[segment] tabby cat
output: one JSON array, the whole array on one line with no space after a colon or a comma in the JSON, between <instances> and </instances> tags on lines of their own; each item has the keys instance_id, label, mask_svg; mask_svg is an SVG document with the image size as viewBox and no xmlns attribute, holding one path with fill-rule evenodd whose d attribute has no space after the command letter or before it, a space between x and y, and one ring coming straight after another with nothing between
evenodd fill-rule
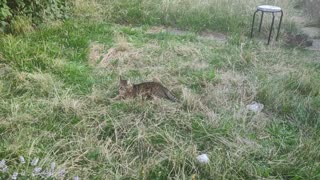
<instances>
[{"instance_id":1,"label":"tabby cat","mask_svg":"<svg viewBox=\"0 0 320 180\"><path fill-rule=\"evenodd\" d=\"M119 95L114 99L122 99L131 98L139 96L141 96L147 99L152 99L153 95L160 98L164 98L170 100L174 102L178 102L178 100L168 89L158 82L145 82L138 84L132 84L127 80L123 80L120 76L119 87Z\"/></svg>"}]
</instances>

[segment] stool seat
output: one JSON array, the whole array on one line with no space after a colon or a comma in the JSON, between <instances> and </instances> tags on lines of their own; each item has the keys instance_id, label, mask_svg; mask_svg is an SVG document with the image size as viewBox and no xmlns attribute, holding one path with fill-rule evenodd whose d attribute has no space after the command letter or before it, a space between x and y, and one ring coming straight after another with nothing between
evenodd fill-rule
<instances>
[{"instance_id":1,"label":"stool seat","mask_svg":"<svg viewBox=\"0 0 320 180\"><path fill-rule=\"evenodd\" d=\"M257 6L257 10L267 12L281 12L282 9L280 7L268 5L259 5L261 6Z\"/></svg>"}]
</instances>

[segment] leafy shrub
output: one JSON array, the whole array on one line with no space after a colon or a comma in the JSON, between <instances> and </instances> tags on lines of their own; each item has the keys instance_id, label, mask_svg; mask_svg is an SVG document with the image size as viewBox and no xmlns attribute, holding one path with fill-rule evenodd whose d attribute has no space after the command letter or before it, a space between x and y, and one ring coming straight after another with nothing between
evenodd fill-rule
<instances>
[{"instance_id":1,"label":"leafy shrub","mask_svg":"<svg viewBox=\"0 0 320 180\"><path fill-rule=\"evenodd\" d=\"M11 11L10 13L10 9L7 5L7 0L0 0L0 32L3 31L3 26L4 28L7 24L6 20L11 16L12 16Z\"/></svg>"},{"instance_id":2,"label":"leafy shrub","mask_svg":"<svg viewBox=\"0 0 320 180\"><path fill-rule=\"evenodd\" d=\"M39 24L44 21L48 21L58 19L62 19L67 18L67 14L68 6L67 0L8 0L0 0L0 32L22 33L30 30L31 24ZM26 24L26 27L23 27L23 24ZM13 24L12 26L9 24Z\"/></svg>"},{"instance_id":3,"label":"leafy shrub","mask_svg":"<svg viewBox=\"0 0 320 180\"><path fill-rule=\"evenodd\" d=\"M26 16L15 16L10 23L9 25L8 23L8 29L9 29L11 33L18 34L22 34L26 32L29 32L33 30L32 23L32 19Z\"/></svg>"}]
</instances>

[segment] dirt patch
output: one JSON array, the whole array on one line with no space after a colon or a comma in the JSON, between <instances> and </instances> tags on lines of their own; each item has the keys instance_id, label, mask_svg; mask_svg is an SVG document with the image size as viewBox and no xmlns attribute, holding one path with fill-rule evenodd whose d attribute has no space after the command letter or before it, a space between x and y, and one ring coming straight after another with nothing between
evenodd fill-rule
<instances>
[{"instance_id":1,"label":"dirt patch","mask_svg":"<svg viewBox=\"0 0 320 180\"><path fill-rule=\"evenodd\" d=\"M308 36L304 34L286 34L285 36L284 34L285 43L290 46L294 46L307 47L312 46L312 40L310 40Z\"/></svg>"},{"instance_id":2,"label":"dirt patch","mask_svg":"<svg viewBox=\"0 0 320 180\"><path fill-rule=\"evenodd\" d=\"M151 27L147 32L147 34L156 34L165 32L174 35L186 35L191 33L193 32L178 29L176 28L166 27L168 28L161 26L153 26L155 27ZM197 34L199 39L202 39L222 42L226 42L227 40L227 36L224 34L216 32L204 31L201 32Z\"/></svg>"},{"instance_id":3,"label":"dirt patch","mask_svg":"<svg viewBox=\"0 0 320 180\"><path fill-rule=\"evenodd\" d=\"M145 33L150 34L157 34L163 32L165 32L165 27L161 26L154 26L152 27Z\"/></svg>"},{"instance_id":4,"label":"dirt patch","mask_svg":"<svg viewBox=\"0 0 320 180\"><path fill-rule=\"evenodd\" d=\"M190 33L189 31L186 31L175 28L167 28L166 31L167 32L174 35L186 35Z\"/></svg>"},{"instance_id":5,"label":"dirt patch","mask_svg":"<svg viewBox=\"0 0 320 180\"><path fill-rule=\"evenodd\" d=\"M301 12L299 15L295 15L291 17L290 16L290 20L296 24L299 29L302 33L297 35L287 34L285 38L286 38L286 43L290 45L296 46L300 46L304 47L309 50L315 50L319 51L320 49L320 28L318 27L319 13L317 6L319 7L320 3L316 1L306 0L304 2L305 9L308 11ZM310 16L312 13L313 17L311 19Z\"/></svg>"},{"instance_id":6,"label":"dirt patch","mask_svg":"<svg viewBox=\"0 0 320 180\"><path fill-rule=\"evenodd\" d=\"M226 42L227 40L227 36L224 34L215 32L203 31L204 32L200 32L200 37L206 39L215 41Z\"/></svg>"},{"instance_id":7,"label":"dirt patch","mask_svg":"<svg viewBox=\"0 0 320 180\"><path fill-rule=\"evenodd\" d=\"M147 34L153 34L164 33L162 32L168 33L174 35L186 35L190 33L189 31L186 31L175 28L160 26L153 26L155 27L151 27L147 32Z\"/></svg>"}]
</instances>

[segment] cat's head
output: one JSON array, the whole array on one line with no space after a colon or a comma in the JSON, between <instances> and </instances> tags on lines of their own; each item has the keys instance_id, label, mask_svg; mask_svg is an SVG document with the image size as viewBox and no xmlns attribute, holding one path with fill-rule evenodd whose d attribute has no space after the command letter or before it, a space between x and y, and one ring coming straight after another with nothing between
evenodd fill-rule
<instances>
[{"instance_id":1,"label":"cat's head","mask_svg":"<svg viewBox=\"0 0 320 180\"><path fill-rule=\"evenodd\" d=\"M130 91L131 93L132 88L132 84L129 82L131 81L125 80L120 77L119 84L119 95L122 96L123 96L129 93Z\"/></svg>"}]
</instances>

